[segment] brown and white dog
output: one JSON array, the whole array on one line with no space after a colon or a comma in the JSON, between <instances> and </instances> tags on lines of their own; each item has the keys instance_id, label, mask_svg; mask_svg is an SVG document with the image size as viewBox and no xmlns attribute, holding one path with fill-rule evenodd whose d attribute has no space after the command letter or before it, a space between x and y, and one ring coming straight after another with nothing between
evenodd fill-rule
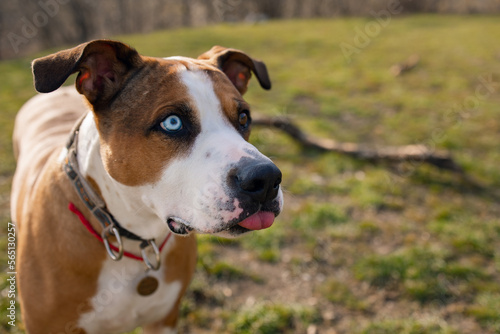
<instances>
[{"instance_id":1,"label":"brown and white dog","mask_svg":"<svg viewBox=\"0 0 500 334\"><path fill-rule=\"evenodd\" d=\"M243 98L252 70L263 88L270 89L270 83L265 65L238 50L215 47L195 59L181 57L155 58L142 56L128 46L117 41L97 40L35 60L33 64L35 87L41 94L26 102L16 118L14 142L17 165L11 196L12 219L18 226L18 289L23 321L28 333L122 333L144 325L144 333L175 333L180 300L192 277L196 262L196 243L192 231L230 237L269 227L282 209L281 172L272 162L247 141L251 125L250 108ZM76 88L59 88L71 74L76 72Z\"/></svg>"}]
</instances>

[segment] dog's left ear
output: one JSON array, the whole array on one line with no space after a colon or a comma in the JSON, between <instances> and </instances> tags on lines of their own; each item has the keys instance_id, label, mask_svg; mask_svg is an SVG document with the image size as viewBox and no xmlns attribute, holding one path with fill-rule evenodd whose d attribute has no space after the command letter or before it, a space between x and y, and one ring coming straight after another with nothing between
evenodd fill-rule
<instances>
[{"instance_id":1,"label":"dog's left ear","mask_svg":"<svg viewBox=\"0 0 500 334\"><path fill-rule=\"evenodd\" d=\"M243 52L235 49L230 49L219 46L214 46L208 51L199 56L198 59L202 60L206 60L212 65L223 71L237 89L242 95L247 91L249 81L251 77L251 70L255 74L262 88L269 90L271 87L271 81L270 81L266 66L263 62L253 59Z\"/></svg>"}]
</instances>

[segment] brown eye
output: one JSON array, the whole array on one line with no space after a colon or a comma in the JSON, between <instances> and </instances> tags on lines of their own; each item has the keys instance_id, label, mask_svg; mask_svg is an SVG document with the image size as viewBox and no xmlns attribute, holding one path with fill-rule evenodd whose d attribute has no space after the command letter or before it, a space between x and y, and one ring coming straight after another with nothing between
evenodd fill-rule
<instances>
[{"instance_id":1,"label":"brown eye","mask_svg":"<svg viewBox=\"0 0 500 334\"><path fill-rule=\"evenodd\" d=\"M246 112L242 112L241 114L240 112L239 119L239 123L242 127L246 127L248 124L248 114Z\"/></svg>"}]
</instances>

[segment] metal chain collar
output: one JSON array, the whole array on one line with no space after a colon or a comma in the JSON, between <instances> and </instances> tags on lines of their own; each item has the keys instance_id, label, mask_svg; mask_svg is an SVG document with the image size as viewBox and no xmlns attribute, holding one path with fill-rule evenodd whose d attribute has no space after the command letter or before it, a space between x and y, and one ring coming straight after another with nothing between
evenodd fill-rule
<instances>
[{"instance_id":1,"label":"metal chain collar","mask_svg":"<svg viewBox=\"0 0 500 334\"><path fill-rule=\"evenodd\" d=\"M66 145L66 157L64 162L63 169L75 188L79 196L94 216L99 221L103 228L101 234L106 250L111 259L117 261L123 257L124 251L123 247L122 236L132 240L141 241L140 246L142 258L147 267L152 270L158 270L161 264L160 257L160 250L153 239L144 239L129 231L124 228L118 223L107 209L105 203L81 174L79 170L77 156L77 144L79 129L85 117L84 115L77 123L73 129ZM116 253L111 247L108 238L111 236L115 236L118 246L118 250ZM152 247L155 258L153 262L148 258L146 251L148 247Z\"/></svg>"}]
</instances>

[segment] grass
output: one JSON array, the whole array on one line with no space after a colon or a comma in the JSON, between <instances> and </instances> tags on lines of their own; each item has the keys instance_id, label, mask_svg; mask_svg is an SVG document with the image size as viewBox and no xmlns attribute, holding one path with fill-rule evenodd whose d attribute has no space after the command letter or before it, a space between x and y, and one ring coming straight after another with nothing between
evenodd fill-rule
<instances>
[{"instance_id":1,"label":"grass","mask_svg":"<svg viewBox=\"0 0 500 334\"><path fill-rule=\"evenodd\" d=\"M470 315L479 320L482 324L486 326L490 326L494 328L497 333L500 329L500 294L496 293L491 295L489 291L485 293L481 293L477 295L476 299L473 304L468 307L466 311L466 314Z\"/></svg>"},{"instance_id":2,"label":"grass","mask_svg":"<svg viewBox=\"0 0 500 334\"><path fill-rule=\"evenodd\" d=\"M315 328L322 333L332 329L339 333L500 334L500 193L499 143L500 67L500 22L493 16L422 16L393 17L390 23L348 62L339 47L341 43L354 43L357 27L363 29L371 18L351 18L326 20L271 21L255 25L240 24L176 30L120 37L144 54L155 56L183 55L196 56L216 44L239 48L266 62L273 82L272 91L263 91L253 82L246 96L255 113L288 117L310 134L340 141L365 143L376 146L424 143L433 149L448 149L466 172L466 177L413 162L398 164L367 164L345 156L304 150L279 131L255 127L250 141L277 163L284 175L285 210L273 227L230 242L214 237L200 237L198 269L195 279L182 305L181 333L304 333ZM4 236L9 218L9 186L14 167L10 140L15 113L33 93L29 66L30 59L0 62L0 113L0 216ZM1 274L0 332L21 333L20 323L14 328L6 324L6 251L0 254ZM388 68L416 53L422 59L415 69L399 77L392 77ZM0 248L6 249L5 237L1 237Z\"/></svg>"},{"instance_id":3,"label":"grass","mask_svg":"<svg viewBox=\"0 0 500 334\"><path fill-rule=\"evenodd\" d=\"M435 319L418 320L414 319L406 319L404 320L387 320L370 324L366 329L361 332L361 334L391 334L395 333L402 334L455 334L460 333L444 323L441 323Z\"/></svg>"},{"instance_id":4,"label":"grass","mask_svg":"<svg viewBox=\"0 0 500 334\"><path fill-rule=\"evenodd\" d=\"M357 278L369 281L372 285L383 286L390 286L400 288L412 299L425 303L430 302L447 303L453 298L458 298L476 292L476 288L489 279L484 270L473 266L461 264L453 260L453 256L444 252L415 247L402 250L400 253L383 256L377 255L367 257L360 260L356 267L355 272Z\"/></svg>"},{"instance_id":5,"label":"grass","mask_svg":"<svg viewBox=\"0 0 500 334\"><path fill-rule=\"evenodd\" d=\"M241 310L237 313L231 315L229 319L227 329L229 333L254 334L294 333L299 330L299 326L307 325L317 319L316 311L301 306L295 307L286 305L266 304L260 304Z\"/></svg>"},{"instance_id":6,"label":"grass","mask_svg":"<svg viewBox=\"0 0 500 334\"><path fill-rule=\"evenodd\" d=\"M358 297L353 293L348 285L338 280L333 279L329 279L317 287L317 293L332 303L338 305L342 305L348 309L354 311L369 311L369 308L366 303L362 299Z\"/></svg>"}]
</instances>

